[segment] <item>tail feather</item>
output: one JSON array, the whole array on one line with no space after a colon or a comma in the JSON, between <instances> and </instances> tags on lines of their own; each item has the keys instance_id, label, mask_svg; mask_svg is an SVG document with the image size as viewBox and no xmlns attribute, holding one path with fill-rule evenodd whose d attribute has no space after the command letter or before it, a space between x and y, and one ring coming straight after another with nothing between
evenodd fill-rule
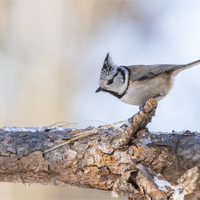
<instances>
[{"instance_id":1,"label":"tail feather","mask_svg":"<svg viewBox=\"0 0 200 200\"><path fill-rule=\"evenodd\" d=\"M195 66L199 64L200 64L200 60L196 60L196 61L189 63L183 66L184 68L185 66L185 69Z\"/></svg>"},{"instance_id":2,"label":"tail feather","mask_svg":"<svg viewBox=\"0 0 200 200\"><path fill-rule=\"evenodd\" d=\"M175 76L180 72L184 70L197 65L200 64L200 60L196 60L196 61L183 65L179 65L179 66L175 68L177 69L173 71L173 75Z\"/></svg>"}]
</instances>

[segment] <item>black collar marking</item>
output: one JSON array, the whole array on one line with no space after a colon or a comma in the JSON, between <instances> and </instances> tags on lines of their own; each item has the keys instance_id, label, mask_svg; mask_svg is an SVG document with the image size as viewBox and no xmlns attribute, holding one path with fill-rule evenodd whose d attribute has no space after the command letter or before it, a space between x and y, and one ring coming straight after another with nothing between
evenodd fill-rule
<instances>
[{"instance_id":1,"label":"black collar marking","mask_svg":"<svg viewBox=\"0 0 200 200\"><path fill-rule=\"evenodd\" d=\"M124 66L120 66L126 69L125 70L129 71L128 72L128 82L127 86L125 90L122 94L119 95L118 93L108 90L102 89L102 91L107 92L111 94L119 99L123 97L127 91L129 86L130 74L130 73L129 69ZM118 67L118 71L117 75L120 71L123 77L123 82L125 82L125 74L123 70L119 68Z\"/></svg>"}]
</instances>

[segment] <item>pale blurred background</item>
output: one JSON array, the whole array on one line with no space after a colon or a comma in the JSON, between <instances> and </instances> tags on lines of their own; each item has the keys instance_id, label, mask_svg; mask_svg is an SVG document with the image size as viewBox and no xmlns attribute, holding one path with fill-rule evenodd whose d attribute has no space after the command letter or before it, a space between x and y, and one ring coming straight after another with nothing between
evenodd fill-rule
<instances>
[{"instance_id":1,"label":"pale blurred background","mask_svg":"<svg viewBox=\"0 0 200 200\"><path fill-rule=\"evenodd\" d=\"M129 118L138 111L138 107L125 104L107 93L101 93L95 94L98 84L99 75L106 53L110 52L113 59L118 65L145 64L183 64L200 59L200 1L94 1L0 1L0 114L0 127L7 126L34 126L49 125L58 121L66 121L99 120L110 123ZM156 116L148 127L150 131L179 131L187 129L200 132L200 65L179 74L171 92L166 98L159 103ZM72 188L59 188L52 186L31 185L28 189L22 184L16 184L0 183L0 199L111 199L110 194L105 192ZM98 123L81 123L78 128L90 125L98 125Z\"/></svg>"}]
</instances>

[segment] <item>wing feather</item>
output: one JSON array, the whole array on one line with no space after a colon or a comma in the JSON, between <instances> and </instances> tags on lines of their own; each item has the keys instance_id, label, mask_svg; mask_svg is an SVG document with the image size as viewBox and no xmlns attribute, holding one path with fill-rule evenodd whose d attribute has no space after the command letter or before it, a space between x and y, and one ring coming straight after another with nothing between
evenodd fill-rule
<instances>
[{"instance_id":1,"label":"wing feather","mask_svg":"<svg viewBox=\"0 0 200 200\"><path fill-rule=\"evenodd\" d=\"M167 65L164 64L160 65L134 65L126 67L127 68L129 69L130 73L130 80L135 81L141 81L146 80L152 78L161 74L170 72L183 66L184 65Z\"/></svg>"}]
</instances>

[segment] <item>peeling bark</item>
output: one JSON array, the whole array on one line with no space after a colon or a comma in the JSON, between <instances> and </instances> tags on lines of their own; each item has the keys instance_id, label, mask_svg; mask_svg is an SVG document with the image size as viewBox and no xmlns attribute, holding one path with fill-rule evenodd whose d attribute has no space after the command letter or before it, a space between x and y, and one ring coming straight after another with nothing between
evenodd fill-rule
<instances>
[{"instance_id":1,"label":"peeling bark","mask_svg":"<svg viewBox=\"0 0 200 200\"><path fill-rule=\"evenodd\" d=\"M97 189L110 191L113 197L120 195L124 195L128 196L130 200L137 199L175 199L182 198L184 194L186 199L197 199L199 194L200 182L200 138L198 133L192 133L188 131L177 133L176 132L168 133L157 132L152 133L147 130L146 126L151 120L155 112L157 105L154 99L150 99L141 109L138 113L128 120L128 123L122 125L123 133L112 127L98 130L90 127L82 130L48 127L26 127L22 128L10 127L6 127L0 130L0 182L15 182L27 184L37 183L64 186L70 185L85 188ZM94 129L92 134L78 140L74 139L72 143L63 146L46 153L44 151L60 144L75 137L77 133L83 132Z\"/></svg>"}]
</instances>

